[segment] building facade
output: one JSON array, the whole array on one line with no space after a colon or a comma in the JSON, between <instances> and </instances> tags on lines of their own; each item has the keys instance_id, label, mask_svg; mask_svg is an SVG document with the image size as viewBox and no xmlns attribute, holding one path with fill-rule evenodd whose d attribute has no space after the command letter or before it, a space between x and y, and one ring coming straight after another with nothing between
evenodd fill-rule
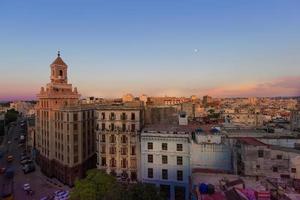
<instances>
[{"instance_id":1,"label":"building facade","mask_svg":"<svg viewBox=\"0 0 300 200\"><path fill-rule=\"evenodd\" d=\"M214 170L226 172L232 172L232 155L231 148L226 142L224 137L219 133L213 133L195 132L194 137L191 142L191 166L194 171L198 171L210 169L210 170Z\"/></svg>"},{"instance_id":2,"label":"building facade","mask_svg":"<svg viewBox=\"0 0 300 200\"><path fill-rule=\"evenodd\" d=\"M300 131L300 100L298 100L296 107L296 109L292 110L291 113L290 122L291 126L291 130L294 131Z\"/></svg>"},{"instance_id":3,"label":"building facade","mask_svg":"<svg viewBox=\"0 0 300 200\"><path fill-rule=\"evenodd\" d=\"M67 66L58 53L58 56L50 66L51 70L50 83L46 84L46 88L42 87L40 92L37 96L38 100L36 107L36 137L35 146L37 153L37 161L40 166L43 173L50 177L54 177L66 184L73 185L76 178L82 177L87 169L93 167L95 158L95 119L94 108L90 106L84 106L79 103L79 95L76 88L73 89L72 84L68 84Z\"/></svg>"},{"instance_id":4,"label":"building facade","mask_svg":"<svg viewBox=\"0 0 300 200\"><path fill-rule=\"evenodd\" d=\"M96 112L98 117L97 126L97 168L105 170L108 173L116 176L124 181L135 181L138 179L139 157L140 147L139 138L141 129L143 125L143 111L141 102L134 102L137 104L127 103L116 105L103 105L98 107Z\"/></svg>"},{"instance_id":5,"label":"building facade","mask_svg":"<svg viewBox=\"0 0 300 200\"><path fill-rule=\"evenodd\" d=\"M141 182L153 184L160 188L160 190L166 197L166 199L178 200L187 199L189 198L189 181L191 173L190 170L190 136L189 132L166 131L172 129L166 129L163 131L162 130L152 127L144 129L141 135Z\"/></svg>"}]
</instances>

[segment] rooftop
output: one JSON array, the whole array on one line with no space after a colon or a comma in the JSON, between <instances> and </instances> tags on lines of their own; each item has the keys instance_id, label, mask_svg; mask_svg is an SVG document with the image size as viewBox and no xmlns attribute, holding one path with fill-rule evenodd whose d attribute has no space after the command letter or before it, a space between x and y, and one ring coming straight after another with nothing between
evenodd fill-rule
<instances>
[{"instance_id":1,"label":"rooftop","mask_svg":"<svg viewBox=\"0 0 300 200\"><path fill-rule=\"evenodd\" d=\"M237 140L244 144L248 145L257 146L269 146L269 145L264 143L253 137L241 137L237 138Z\"/></svg>"}]
</instances>

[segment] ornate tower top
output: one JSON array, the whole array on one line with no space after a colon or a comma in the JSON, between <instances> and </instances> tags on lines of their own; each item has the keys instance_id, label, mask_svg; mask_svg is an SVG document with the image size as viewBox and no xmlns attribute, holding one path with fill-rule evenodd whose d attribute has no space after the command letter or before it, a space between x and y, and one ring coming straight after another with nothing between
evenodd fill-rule
<instances>
[{"instance_id":1,"label":"ornate tower top","mask_svg":"<svg viewBox=\"0 0 300 200\"><path fill-rule=\"evenodd\" d=\"M57 57L52 63L50 66L51 68L51 76L50 78L52 83L67 83L67 65L62 59L60 55L60 51L58 51L57 56Z\"/></svg>"}]
</instances>

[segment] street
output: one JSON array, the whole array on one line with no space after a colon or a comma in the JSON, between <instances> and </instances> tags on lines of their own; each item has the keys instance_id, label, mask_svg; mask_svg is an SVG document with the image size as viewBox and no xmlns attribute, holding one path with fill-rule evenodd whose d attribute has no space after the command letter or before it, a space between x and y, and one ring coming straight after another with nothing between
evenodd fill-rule
<instances>
[{"instance_id":1,"label":"street","mask_svg":"<svg viewBox=\"0 0 300 200\"><path fill-rule=\"evenodd\" d=\"M54 191L63 189L65 190L69 190L68 186L64 186L57 181L48 178L41 173L39 168L37 164L35 164L35 171L27 174L23 174L22 166L20 163L21 153L25 150L25 146L21 147L17 146L19 145L20 136L25 134L22 129L20 124L23 119L17 119L17 125L9 127L7 136L4 140L0 150L3 152L3 156L0 161L0 168L4 167L7 169L14 169L14 177L11 179L6 178L3 173L0 176L0 190L2 190L3 184L9 184L10 181L13 181L13 195L14 199L19 200L37 200L47 196L53 196ZM29 183L31 188L33 191L33 195L29 195L24 191L23 186L25 183ZM14 159L11 163L7 163L6 159L8 155L12 155ZM27 153L28 156L31 157L31 155Z\"/></svg>"}]
</instances>

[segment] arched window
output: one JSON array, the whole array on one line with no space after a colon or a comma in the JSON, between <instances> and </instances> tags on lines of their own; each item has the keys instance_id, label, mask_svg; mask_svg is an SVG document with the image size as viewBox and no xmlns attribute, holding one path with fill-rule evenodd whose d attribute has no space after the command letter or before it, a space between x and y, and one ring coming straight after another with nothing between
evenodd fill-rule
<instances>
[{"instance_id":1,"label":"arched window","mask_svg":"<svg viewBox=\"0 0 300 200\"><path fill-rule=\"evenodd\" d=\"M63 71L61 70L59 70L59 76L63 76Z\"/></svg>"}]
</instances>

